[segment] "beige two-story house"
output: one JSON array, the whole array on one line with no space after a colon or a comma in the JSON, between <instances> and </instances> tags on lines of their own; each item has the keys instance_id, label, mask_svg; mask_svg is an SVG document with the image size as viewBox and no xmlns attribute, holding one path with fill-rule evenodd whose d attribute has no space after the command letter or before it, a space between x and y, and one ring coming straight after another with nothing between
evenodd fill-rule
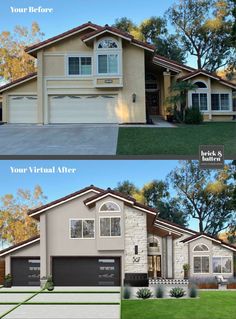
<instances>
[{"instance_id":1,"label":"beige two-story house","mask_svg":"<svg viewBox=\"0 0 236 319\"><path fill-rule=\"evenodd\" d=\"M68 195L38 208L29 211L29 215L39 221L40 235L0 251L0 259L5 260L5 274L12 273L14 286L36 286L40 284L40 278L47 277L51 275L56 286L119 286L125 284L141 286L148 285L149 281L165 278L174 279L184 279L183 264L190 264L190 277L213 277L220 274L226 277L233 277L233 256L236 251L236 247L229 245L218 239L180 226L159 218L156 210L138 203L135 199L109 189L105 190L93 186L89 186L77 192Z\"/></svg>"},{"instance_id":2,"label":"beige two-story house","mask_svg":"<svg viewBox=\"0 0 236 319\"><path fill-rule=\"evenodd\" d=\"M154 117L159 116L166 117L168 104L167 99L170 95L170 85L176 81L189 81L195 84L196 89L188 93L187 101L188 107L198 108L204 115L204 120L235 120L236 110L233 104L232 92L236 89L236 85L217 76L201 70L197 70L160 56L152 45L136 40L132 35L107 25L103 27L89 22L78 27L27 48L26 52L37 60L37 72L0 87L0 91L3 101L3 122L10 123L33 123L42 124L65 123L146 123Z\"/></svg>"}]
</instances>

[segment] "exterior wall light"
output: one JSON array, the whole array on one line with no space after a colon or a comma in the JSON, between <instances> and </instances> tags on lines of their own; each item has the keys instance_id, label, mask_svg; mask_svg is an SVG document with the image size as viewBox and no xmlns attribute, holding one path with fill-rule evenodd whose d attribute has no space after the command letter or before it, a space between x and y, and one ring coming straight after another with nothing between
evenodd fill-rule
<instances>
[{"instance_id":1,"label":"exterior wall light","mask_svg":"<svg viewBox=\"0 0 236 319\"><path fill-rule=\"evenodd\" d=\"M133 93L132 96L132 102L135 103L136 101L136 93Z\"/></svg>"}]
</instances>

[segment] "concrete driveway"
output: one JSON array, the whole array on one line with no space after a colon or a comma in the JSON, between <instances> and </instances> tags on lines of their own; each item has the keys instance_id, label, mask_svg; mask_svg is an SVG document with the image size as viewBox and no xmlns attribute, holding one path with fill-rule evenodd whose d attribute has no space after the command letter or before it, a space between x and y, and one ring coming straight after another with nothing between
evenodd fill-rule
<instances>
[{"instance_id":1,"label":"concrete driveway","mask_svg":"<svg viewBox=\"0 0 236 319\"><path fill-rule=\"evenodd\" d=\"M19 289L12 288L9 290L0 290L0 318L7 319L79 319L120 319L120 287L66 287L58 287L52 292L42 292L34 296L35 291L39 291L39 287L30 290L25 287Z\"/></svg>"},{"instance_id":2,"label":"concrete driveway","mask_svg":"<svg viewBox=\"0 0 236 319\"><path fill-rule=\"evenodd\" d=\"M0 125L0 147L2 155L115 155L116 151L118 134L118 125L100 124L79 124L57 125L23 125L8 124L4 125Z\"/></svg>"}]
</instances>

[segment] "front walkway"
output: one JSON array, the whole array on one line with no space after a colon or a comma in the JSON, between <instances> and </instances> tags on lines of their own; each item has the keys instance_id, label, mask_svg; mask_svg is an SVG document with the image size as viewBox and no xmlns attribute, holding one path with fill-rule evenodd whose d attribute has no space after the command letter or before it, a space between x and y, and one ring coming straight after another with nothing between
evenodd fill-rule
<instances>
[{"instance_id":1,"label":"front walkway","mask_svg":"<svg viewBox=\"0 0 236 319\"><path fill-rule=\"evenodd\" d=\"M39 287L15 287L8 289L0 289L0 318L9 319L60 319L87 319L120 319L120 302L121 298L120 293L120 287L56 287L53 292L43 291L40 292Z\"/></svg>"}]
</instances>

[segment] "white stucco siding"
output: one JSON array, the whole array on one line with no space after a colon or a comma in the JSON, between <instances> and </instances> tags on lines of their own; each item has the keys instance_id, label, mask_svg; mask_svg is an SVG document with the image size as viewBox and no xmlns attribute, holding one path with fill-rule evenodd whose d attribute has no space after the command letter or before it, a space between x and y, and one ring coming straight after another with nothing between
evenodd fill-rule
<instances>
[{"instance_id":1,"label":"white stucco siding","mask_svg":"<svg viewBox=\"0 0 236 319\"><path fill-rule=\"evenodd\" d=\"M147 273L148 269L147 264L147 230L146 213L144 213L128 207L126 207L125 212L125 254L124 267L125 273ZM138 245L138 253L139 254L135 255L135 245ZM138 261L134 261L134 257L140 260Z\"/></svg>"}]
</instances>

